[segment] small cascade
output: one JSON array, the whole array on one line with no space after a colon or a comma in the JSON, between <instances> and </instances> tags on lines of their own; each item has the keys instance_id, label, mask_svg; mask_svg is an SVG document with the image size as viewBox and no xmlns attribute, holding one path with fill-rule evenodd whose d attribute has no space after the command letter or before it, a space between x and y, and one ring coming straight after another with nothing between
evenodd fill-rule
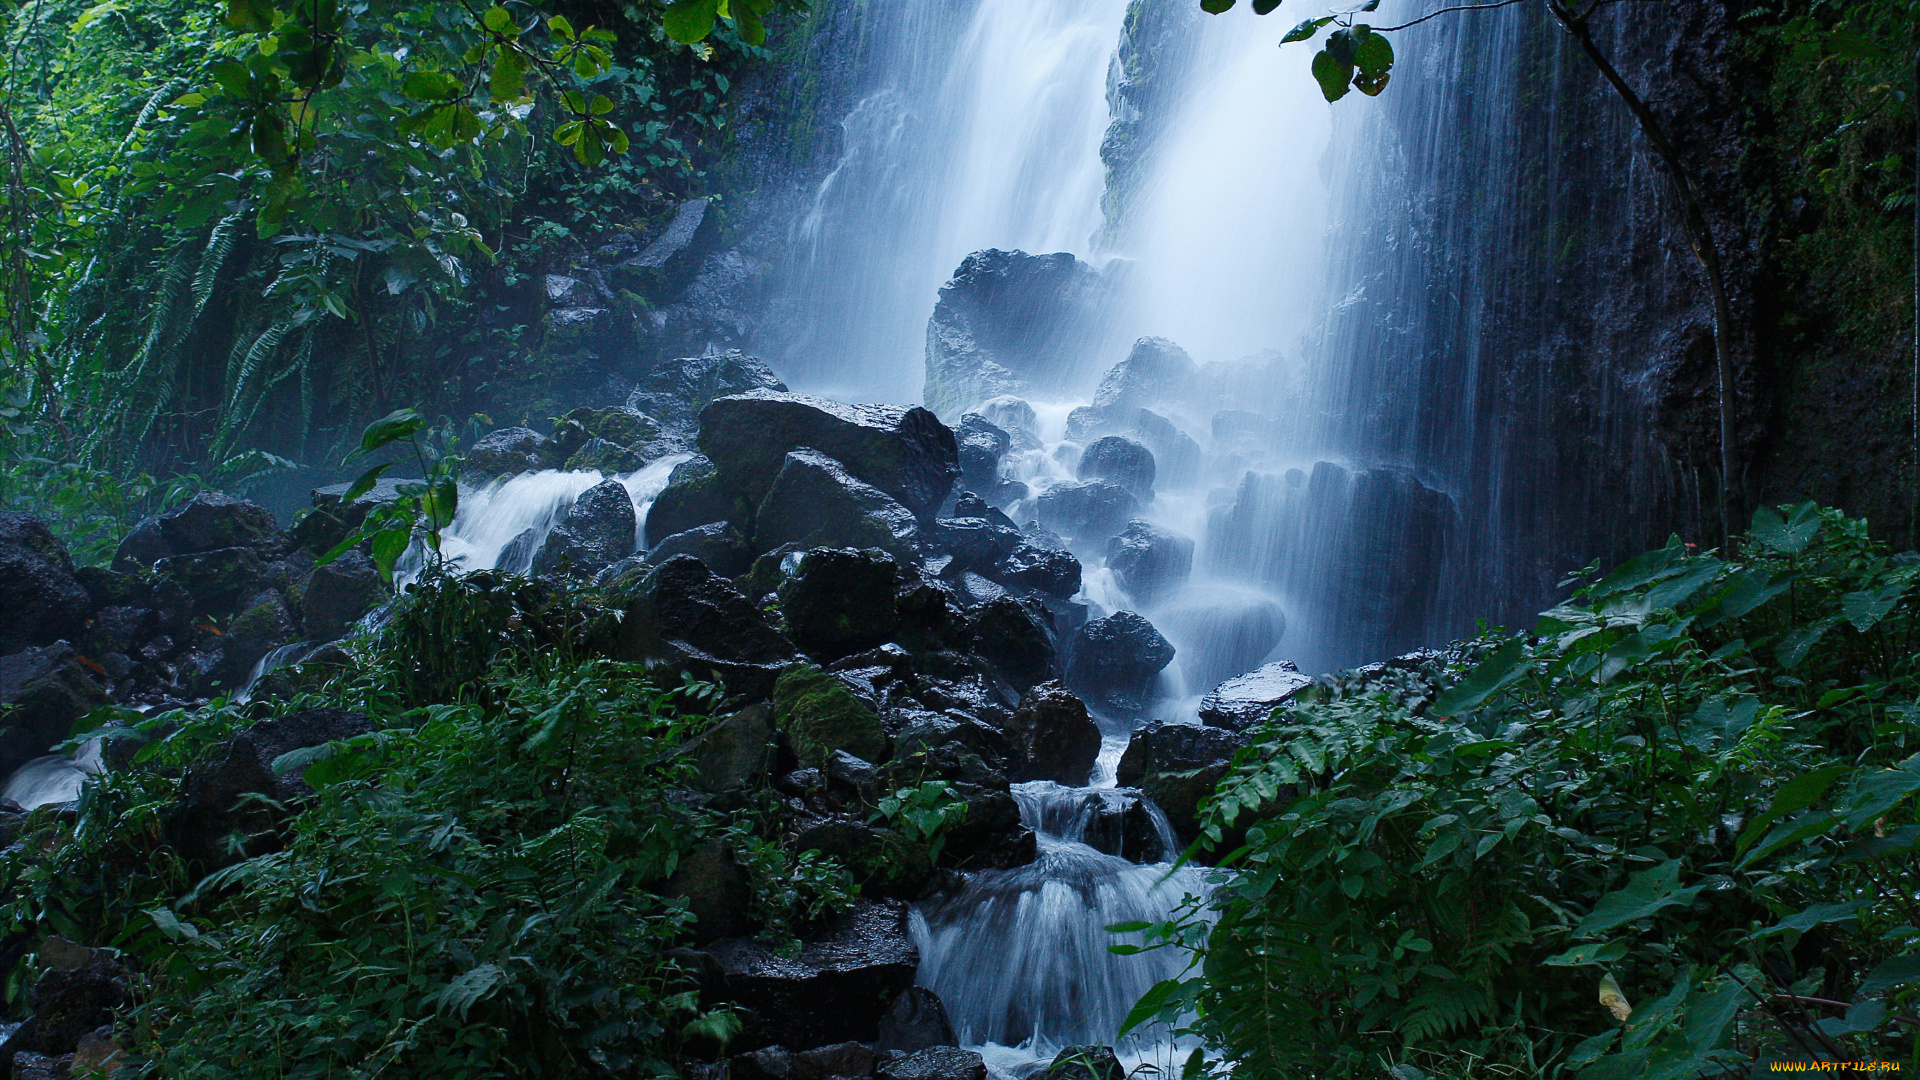
<instances>
[{"instance_id":1,"label":"small cascade","mask_svg":"<svg viewBox=\"0 0 1920 1080\"><path fill-rule=\"evenodd\" d=\"M1029 866L974 874L963 892L916 909L912 926L922 959L917 982L940 995L962 1044L980 1052L997 1078L1020 1078L1036 1074L1065 1046L1112 1045L1129 1070L1146 1063L1170 1071L1177 1055L1191 1051L1162 1028L1144 1027L1117 1042L1115 1037L1128 1011L1151 986L1182 971L1184 957L1168 949L1122 956L1107 948L1131 938L1106 931L1113 923L1166 920L1187 898L1206 895L1204 873L1192 868L1173 869L1170 860L1180 849L1171 827L1153 803L1132 792L1035 782L1013 786L1024 823L1037 834L1039 855ZM1101 849L1122 850L1144 844L1156 851L1157 860L1142 864Z\"/></svg>"},{"instance_id":2,"label":"small cascade","mask_svg":"<svg viewBox=\"0 0 1920 1080\"><path fill-rule=\"evenodd\" d=\"M104 770L103 740L91 738L73 756L47 755L34 759L17 768L7 780L0 798L30 810L42 806L68 803L77 799L86 780Z\"/></svg>"},{"instance_id":3,"label":"small cascade","mask_svg":"<svg viewBox=\"0 0 1920 1080\"><path fill-rule=\"evenodd\" d=\"M322 643L309 641L304 641L274 648L255 662L241 688L233 694L232 699L237 705L250 702L255 685L269 672L301 662L319 648Z\"/></svg>"}]
</instances>

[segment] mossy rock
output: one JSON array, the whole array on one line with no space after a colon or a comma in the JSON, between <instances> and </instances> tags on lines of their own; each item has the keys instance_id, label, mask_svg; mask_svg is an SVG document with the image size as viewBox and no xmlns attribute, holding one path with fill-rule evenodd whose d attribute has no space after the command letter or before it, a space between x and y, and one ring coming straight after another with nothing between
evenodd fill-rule
<instances>
[{"instance_id":1,"label":"mossy rock","mask_svg":"<svg viewBox=\"0 0 1920 1080\"><path fill-rule=\"evenodd\" d=\"M786 669L776 682L773 699L776 725L785 731L794 750L803 765L822 769L835 750L843 750L871 763L885 760L888 739L878 717L855 697L844 685L816 665L796 664Z\"/></svg>"}]
</instances>

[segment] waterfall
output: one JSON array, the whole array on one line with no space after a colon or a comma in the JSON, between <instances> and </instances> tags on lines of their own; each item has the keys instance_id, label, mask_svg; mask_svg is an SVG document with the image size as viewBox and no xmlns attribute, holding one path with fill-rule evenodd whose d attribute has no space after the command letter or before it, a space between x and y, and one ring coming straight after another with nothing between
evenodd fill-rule
<instances>
[{"instance_id":1,"label":"waterfall","mask_svg":"<svg viewBox=\"0 0 1920 1080\"><path fill-rule=\"evenodd\" d=\"M71 757L63 755L45 755L24 763L8 777L0 794L0 801L11 802L29 810L44 806L68 803L78 799L85 781L104 770L103 743L97 738L86 741Z\"/></svg>"}]
</instances>

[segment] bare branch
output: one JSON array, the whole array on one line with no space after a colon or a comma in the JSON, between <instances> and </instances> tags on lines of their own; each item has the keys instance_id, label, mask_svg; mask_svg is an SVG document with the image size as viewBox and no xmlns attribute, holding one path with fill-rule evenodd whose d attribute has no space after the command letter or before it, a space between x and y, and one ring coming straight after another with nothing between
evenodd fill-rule
<instances>
[{"instance_id":1,"label":"bare branch","mask_svg":"<svg viewBox=\"0 0 1920 1080\"><path fill-rule=\"evenodd\" d=\"M1388 32L1402 30L1425 22L1442 15L1456 12L1482 10L1506 7L1525 2L1525 0L1497 0L1497 2L1480 4L1472 4L1440 9L1407 23L1396 26L1371 28L1376 32Z\"/></svg>"}]
</instances>

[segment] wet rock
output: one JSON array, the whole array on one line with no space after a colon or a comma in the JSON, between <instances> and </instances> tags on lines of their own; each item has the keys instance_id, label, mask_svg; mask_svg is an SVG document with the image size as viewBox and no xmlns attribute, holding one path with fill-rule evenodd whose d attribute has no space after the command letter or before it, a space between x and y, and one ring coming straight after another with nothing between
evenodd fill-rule
<instances>
[{"instance_id":1,"label":"wet rock","mask_svg":"<svg viewBox=\"0 0 1920 1080\"><path fill-rule=\"evenodd\" d=\"M363 734L372 729L364 715L334 707L301 710L277 719L260 721L232 737L187 769L182 781L180 801L165 828L174 847L198 874L274 849L278 840L271 834L279 815L256 800L239 806L242 796L259 793L285 805L312 792L299 770L277 774L273 763L284 754ZM241 836L236 848L229 838Z\"/></svg>"},{"instance_id":2,"label":"wet rock","mask_svg":"<svg viewBox=\"0 0 1920 1080\"><path fill-rule=\"evenodd\" d=\"M676 358L661 362L639 380L628 401L628 406L657 418L669 426L691 432L702 409L713 400L760 390L785 391L786 387L761 359L735 350L718 354Z\"/></svg>"},{"instance_id":3,"label":"wet rock","mask_svg":"<svg viewBox=\"0 0 1920 1080\"><path fill-rule=\"evenodd\" d=\"M811 449L799 449L788 453L757 511L754 544L763 550L788 544L810 547L876 547L906 558L916 553L920 528L913 512L885 492L850 475L837 460Z\"/></svg>"},{"instance_id":4,"label":"wet rock","mask_svg":"<svg viewBox=\"0 0 1920 1080\"><path fill-rule=\"evenodd\" d=\"M831 1080L835 1078L854 1078L872 1076L875 1063L875 1054L872 1047L860 1042L850 1041L799 1052L793 1055L789 1075L790 1080Z\"/></svg>"},{"instance_id":5,"label":"wet rock","mask_svg":"<svg viewBox=\"0 0 1920 1080\"><path fill-rule=\"evenodd\" d=\"M266 590L248 601L244 609L229 625L220 642L223 662L218 674L226 686L236 688L244 683L254 665L274 649L299 640L299 629L282 594L277 590Z\"/></svg>"},{"instance_id":6,"label":"wet rock","mask_svg":"<svg viewBox=\"0 0 1920 1080\"><path fill-rule=\"evenodd\" d=\"M1201 479L1204 455L1198 443L1170 420L1151 410L1141 408L1135 412L1132 432L1137 439L1151 451L1157 466L1157 482L1170 490L1192 486Z\"/></svg>"},{"instance_id":7,"label":"wet rock","mask_svg":"<svg viewBox=\"0 0 1920 1080\"><path fill-rule=\"evenodd\" d=\"M1156 676L1174 659L1175 649L1145 618L1131 611L1121 611L1101 619L1091 620L1077 631L1066 675L1066 684L1093 705L1122 713L1138 713L1150 699Z\"/></svg>"},{"instance_id":8,"label":"wet rock","mask_svg":"<svg viewBox=\"0 0 1920 1080\"><path fill-rule=\"evenodd\" d=\"M636 518L631 496L618 480L605 480L581 494L552 530L533 559L532 572L535 576L559 575L589 578L632 552L636 526Z\"/></svg>"},{"instance_id":9,"label":"wet rock","mask_svg":"<svg viewBox=\"0 0 1920 1080\"><path fill-rule=\"evenodd\" d=\"M557 447L550 446L547 438L534 430L523 427L510 427L493 431L477 440L464 455L463 470L467 477L478 480L515 476L520 473L553 468L560 464L561 456Z\"/></svg>"},{"instance_id":10,"label":"wet rock","mask_svg":"<svg viewBox=\"0 0 1920 1080\"><path fill-rule=\"evenodd\" d=\"M1211 690L1201 702L1198 715L1206 725L1241 732L1263 721L1276 709L1289 705L1294 695L1313 683L1311 677L1301 674L1292 662L1283 660L1268 664L1256 670L1227 680Z\"/></svg>"},{"instance_id":11,"label":"wet rock","mask_svg":"<svg viewBox=\"0 0 1920 1080\"><path fill-rule=\"evenodd\" d=\"M977 492L993 492L1001 482L1000 465L1012 442L1010 434L978 413L966 413L954 431L958 447L961 484Z\"/></svg>"},{"instance_id":12,"label":"wet rock","mask_svg":"<svg viewBox=\"0 0 1920 1080\"><path fill-rule=\"evenodd\" d=\"M85 566L74 569L74 577L86 591L94 610L112 606L149 606L152 592L142 576L98 566Z\"/></svg>"},{"instance_id":13,"label":"wet rock","mask_svg":"<svg viewBox=\"0 0 1920 1080\"><path fill-rule=\"evenodd\" d=\"M1039 523L1070 540L1085 544L1098 544L1121 532L1140 509L1138 501L1124 488L1106 481L1096 480L1057 484L1043 492L1037 499Z\"/></svg>"},{"instance_id":14,"label":"wet rock","mask_svg":"<svg viewBox=\"0 0 1920 1080\"><path fill-rule=\"evenodd\" d=\"M1037 413L1027 401L1011 395L1000 395L983 402L975 411L985 420L1008 434L1012 449L1035 449L1041 446Z\"/></svg>"},{"instance_id":15,"label":"wet rock","mask_svg":"<svg viewBox=\"0 0 1920 1080\"><path fill-rule=\"evenodd\" d=\"M1017 692L1056 676L1058 663L1051 613L1038 601L1002 596L982 604L972 612L972 632L975 652L995 665Z\"/></svg>"},{"instance_id":16,"label":"wet rock","mask_svg":"<svg viewBox=\"0 0 1920 1080\"><path fill-rule=\"evenodd\" d=\"M1103 274L1067 253L1032 255L1017 251L986 250L969 254L941 290L927 330L925 402L944 415L954 415L995 396L1064 390L1085 355L1087 335L1111 289Z\"/></svg>"},{"instance_id":17,"label":"wet rock","mask_svg":"<svg viewBox=\"0 0 1920 1080\"><path fill-rule=\"evenodd\" d=\"M131 1003L125 971L116 959L99 950L76 949L85 959L74 964L47 967L34 984L31 997L34 1048L40 1053L57 1056L75 1053L81 1039L112 1023L114 1010Z\"/></svg>"},{"instance_id":18,"label":"wet rock","mask_svg":"<svg viewBox=\"0 0 1920 1080\"><path fill-rule=\"evenodd\" d=\"M804 552L795 571L778 587L781 609L793 639L807 654L830 661L879 645L892 637L898 625L894 599L900 583L900 566L892 556L876 548L820 548Z\"/></svg>"},{"instance_id":19,"label":"wet rock","mask_svg":"<svg viewBox=\"0 0 1920 1080\"><path fill-rule=\"evenodd\" d=\"M1180 659L1187 686L1208 687L1260 665L1285 636L1286 618L1279 604L1269 597L1247 589L1211 584L1189 586L1172 604L1164 604L1154 612L1157 623L1182 640L1206 643L1206 647Z\"/></svg>"},{"instance_id":20,"label":"wet rock","mask_svg":"<svg viewBox=\"0 0 1920 1080\"><path fill-rule=\"evenodd\" d=\"M779 676L773 695L775 723L786 735L801 764L823 769L835 750L844 750L868 762L886 760L889 738L878 717L839 680L814 665L802 664L790 667Z\"/></svg>"},{"instance_id":21,"label":"wet rock","mask_svg":"<svg viewBox=\"0 0 1920 1080\"><path fill-rule=\"evenodd\" d=\"M599 471L604 475L625 474L639 469L644 463L642 456L634 451L605 439L595 437L589 439L566 459L563 468L570 471Z\"/></svg>"},{"instance_id":22,"label":"wet rock","mask_svg":"<svg viewBox=\"0 0 1920 1080\"><path fill-rule=\"evenodd\" d=\"M768 621L767 616L725 579L691 556L677 555L648 570L629 590L615 651L620 659L674 664L719 674L735 692L764 695L795 652L793 644Z\"/></svg>"},{"instance_id":23,"label":"wet rock","mask_svg":"<svg viewBox=\"0 0 1920 1080\"><path fill-rule=\"evenodd\" d=\"M1122 436L1110 435L1095 440L1082 454L1076 473L1080 480L1104 480L1117 485L1140 501L1151 501L1156 473L1155 459L1151 451L1138 442Z\"/></svg>"},{"instance_id":24,"label":"wet rock","mask_svg":"<svg viewBox=\"0 0 1920 1080\"><path fill-rule=\"evenodd\" d=\"M159 526L171 555L184 555L236 547L272 548L277 540L277 524L271 512L256 504L211 491L202 491L186 504L159 517Z\"/></svg>"},{"instance_id":25,"label":"wet rock","mask_svg":"<svg viewBox=\"0 0 1920 1080\"><path fill-rule=\"evenodd\" d=\"M746 1053L734 1055L728 1062L729 1068L727 1080L790 1080L793 1054L783 1046L768 1046Z\"/></svg>"},{"instance_id":26,"label":"wet rock","mask_svg":"<svg viewBox=\"0 0 1920 1080\"><path fill-rule=\"evenodd\" d=\"M1008 869L1029 864L1037 857L1037 837L1021 821L1017 802L1002 783L989 788L960 789L967 799L967 813L963 820L948 833L941 861L963 870Z\"/></svg>"},{"instance_id":27,"label":"wet rock","mask_svg":"<svg viewBox=\"0 0 1920 1080\"><path fill-rule=\"evenodd\" d=\"M204 616L223 616L236 610L241 603L258 593L267 582L267 567L255 550L248 547L230 547L164 558L153 564L156 577L179 585L192 600L192 613Z\"/></svg>"},{"instance_id":28,"label":"wet rock","mask_svg":"<svg viewBox=\"0 0 1920 1080\"><path fill-rule=\"evenodd\" d=\"M305 638L316 641L331 641L343 636L356 621L388 598L390 591L369 556L356 550L350 550L329 564L315 568L301 596L302 626Z\"/></svg>"},{"instance_id":29,"label":"wet rock","mask_svg":"<svg viewBox=\"0 0 1920 1080\"><path fill-rule=\"evenodd\" d=\"M1023 697L1006 731L1017 758L1022 762L1010 778L1022 781L1048 780L1074 787L1087 785L1101 747L1101 733L1082 700L1056 681L1033 686Z\"/></svg>"},{"instance_id":30,"label":"wet rock","mask_svg":"<svg viewBox=\"0 0 1920 1080\"><path fill-rule=\"evenodd\" d=\"M951 553L957 566L986 573L1012 555L1025 542L1017 529L984 516L942 519L935 524L934 543Z\"/></svg>"},{"instance_id":31,"label":"wet rock","mask_svg":"<svg viewBox=\"0 0 1920 1080\"><path fill-rule=\"evenodd\" d=\"M1018 532L1018 526L1001 510L995 508L979 495L969 490L963 490L956 494L952 515L949 520L975 518L984 519L991 525L1012 529Z\"/></svg>"},{"instance_id":32,"label":"wet rock","mask_svg":"<svg viewBox=\"0 0 1920 1080\"><path fill-rule=\"evenodd\" d=\"M924 987L912 986L896 996L879 1022L875 1048L879 1051L894 1051L909 1055L935 1047L951 1047L957 1044L955 1032L943 1003L935 992Z\"/></svg>"},{"instance_id":33,"label":"wet rock","mask_svg":"<svg viewBox=\"0 0 1920 1080\"><path fill-rule=\"evenodd\" d=\"M897 729L894 773L904 777L918 770L930 770L946 779L963 781L985 787L1006 783L1005 771L1012 759L1012 744L1005 733L956 708L944 713L904 708L889 714L888 723Z\"/></svg>"},{"instance_id":34,"label":"wet rock","mask_svg":"<svg viewBox=\"0 0 1920 1080\"><path fill-rule=\"evenodd\" d=\"M29 648L0 658L0 776L6 775L69 737L73 722L95 709L112 703L109 693L70 645L60 642L43 648Z\"/></svg>"},{"instance_id":35,"label":"wet rock","mask_svg":"<svg viewBox=\"0 0 1920 1080\"><path fill-rule=\"evenodd\" d=\"M696 790L716 794L739 790L763 782L773 763L773 716L771 704L760 702L743 708L723 719L688 743L683 752L691 756L695 769L693 784Z\"/></svg>"},{"instance_id":36,"label":"wet rock","mask_svg":"<svg viewBox=\"0 0 1920 1080\"><path fill-rule=\"evenodd\" d=\"M149 517L138 523L117 546L111 565L114 570L127 573L150 570L157 560L172 554L156 517Z\"/></svg>"},{"instance_id":37,"label":"wet rock","mask_svg":"<svg viewBox=\"0 0 1920 1080\"><path fill-rule=\"evenodd\" d=\"M893 997L912 985L919 956L907 932L907 904L889 901L861 901L824 933L803 941L798 957L784 957L759 942L737 938L716 942L707 950L721 966L727 998L750 1010L752 1016L738 1043L756 1048L776 1044L804 1050L849 1041L872 1041L878 1034L879 1023Z\"/></svg>"},{"instance_id":38,"label":"wet rock","mask_svg":"<svg viewBox=\"0 0 1920 1080\"><path fill-rule=\"evenodd\" d=\"M653 566L676 555L689 555L700 560L722 577L734 578L745 572L752 563L751 550L744 536L730 522L718 521L666 537L645 554L645 562Z\"/></svg>"},{"instance_id":39,"label":"wet rock","mask_svg":"<svg viewBox=\"0 0 1920 1080\"><path fill-rule=\"evenodd\" d=\"M958 449L953 432L925 408L884 405L847 405L818 397L764 390L715 400L701 411L699 445L729 483L755 501L766 497L793 451L806 448L839 462L847 474L886 493L917 516L930 518L950 491L959 473Z\"/></svg>"},{"instance_id":40,"label":"wet rock","mask_svg":"<svg viewBox=\"0 0 1920 1080\"><path fill-rule=\"evenodd\" d=\"M927 1048L882 1064L876 1074L879 1080L985 1080L988 1072L981 1054L954 1046L937 1046Z\"/></svg>"},{"instance_id":41,"label":"wet rock","mask_svg":"<svg viewBox=\"0 0 1920 1080\"><path fill-rule=\"evenodd\" d=\"M82 645L89 656L102 657L111 653L131 654L150 637L157 627L157 619L152 609L136 606L115 606L98 609Z\"/></svg>"},{"instance_id":42,"label":"wet rock","mask_svg":"<svg viewBox=\"0 0 1920 1080\"><path fill-rule=\"evenodd\" d=\"M0 621L0 655L31 646L49 645L58 640L79 641L86 628L86 619L93 600L75 576L69 553L43 522L25 514L0 511L0 611L7 613Z\"/></svg>"},{"instance_id":43,"label":"wet rock","mask_svg":"<svg viewBox=\"0 0 1920 1080\"><path fill-rule=\"evenodd\" d=\"M744 526L753 521L753 506L722 483L711 461L703 456L696 456L674 467L669 476L669 482L650 506L645 524L646 543L657 544L667 537L715 522L728 521Z\"/></svg>"},{"instance_id":44,"label":"wet rock","mask_svg":"<svg viewBox=\"0 0 1920 1080\"><path fill-rule=\"evenodd\" d=\"M965 631L965 619L957 594L948 584L938 581L922 581L904 590L895 598L901 641L919 651L944 649Z\"/></svg>"},{"instance_id":45,"label":"wet rock","mask_svg":"<svg viewBox=\"0 0 1920 1080\"><path fill-rule=\"evenodd\" d=\"M1066 1047L1057 1054L1045 1073L1045 1080L1125 1080L1126 1073L1111 1047L1092 1045Z\"/></svg>"},{"instance_id":46,"label":"wet rock","mask_svg":"<svg viewBox=\"0 0 1920 1080\"><path fill-rule=\"evenodd\" d=\"M1210 795L1228 769L1233 756L1248 743L1243 735L1218 728L1186 724L1151 724L1135 732L1115 772L1119 785L1138 788L1159 806L1181 838L1190 839L1197 832L1199 801Z\"/></svg>"},{"instance_id":47,"label":"wet rock","mask_svg":"<svg viewBox=\"0 0 1920 1080\"><path fill-rule=\"evenodd\" d=\"M1088 794L1087 818L1081 840L1096 850L1127 859L1137 864L1148 864L1171 860L1175 852L1167 850L1147 804L1139 792L1126 789L1109 789Z\"/></svg>"},{"instance_id":48,"label":"wet rock","mask_svg":"<svg viewBox=\"0 0 1920 1080\"><path fill-rule=\"evenodd\" d=\"M1130 415L1132 411L1169 399L1178 398L1198 375L1198 367L1184 350L1166 338L1144 337L1137 340L1127 357L1108 371L1095 391L1092 406L1099 410Z\"/></svg>"},{"instance_id":49,"label":"wet rock","mask_svg":"<svg viewBox=\"0 0 1920 1080\"><path fill-rule=\"evenodd\" d=\"M130 1061L110 1025L103 1025L82 1036L78 1040L69 1072L69 1076L107 1078L116 1074Z\"/></svg>"},{"instance_id":50,"label":"wet rock","mask_svg":"<svg viewBox=\"0 0 1920 1080\"><path fill-rule=\"evenodd\" d=\"M1148 606L1184 586L1191 575L1195 545L1191 539L1139 520L1129 522L1124 533L1107 541L1106 562L1130 597L1142 605Z\"/></svg>"},{"instance_id":51,"label":"wet rock","mask_svg":"<svg viewBox=\"0 0 1920 1080\"><path fill-rule=\"evenodd\" d=\"M748 912L754 896L748 878L735 861L726 842L716 838L701 842L681 857L678 866L662 887L662 895L685 900L688 911L695 915L694 940L696 945L749 933L754 926Z\"/></svg>"},{"instance_id":52,"label":"wet rock","mask_svg":"<svg viewBox=\"0 0 1920 1080\"><path fill-rule=\"evenodd\" d=\"M583 467L572 464L573 457L587 450L593 440L600 440L605 446L635 452L662 437L663 429L659 422L639 410L624 406L603 408L582 407L571 410L558 420L552 435L549 456L565 456L568 460L566 467L572 469ZM601 450L590 453L590 457L610 451Z\"/></svg>"},{"instance_id":53,"label":"wet rock","mask_svg":"<svg viewBox=\"0 0 1920 1080\"><path fill-rule=\"evenodd\" d=\"M1070 598L1079 591L1082 581L1082 566L1077 557L1063 549L1034 543L1030 540L1022 543L985 574L991 579L1012 587L1028 589L1061 599Z\"/></svg>"}]
</instances>

